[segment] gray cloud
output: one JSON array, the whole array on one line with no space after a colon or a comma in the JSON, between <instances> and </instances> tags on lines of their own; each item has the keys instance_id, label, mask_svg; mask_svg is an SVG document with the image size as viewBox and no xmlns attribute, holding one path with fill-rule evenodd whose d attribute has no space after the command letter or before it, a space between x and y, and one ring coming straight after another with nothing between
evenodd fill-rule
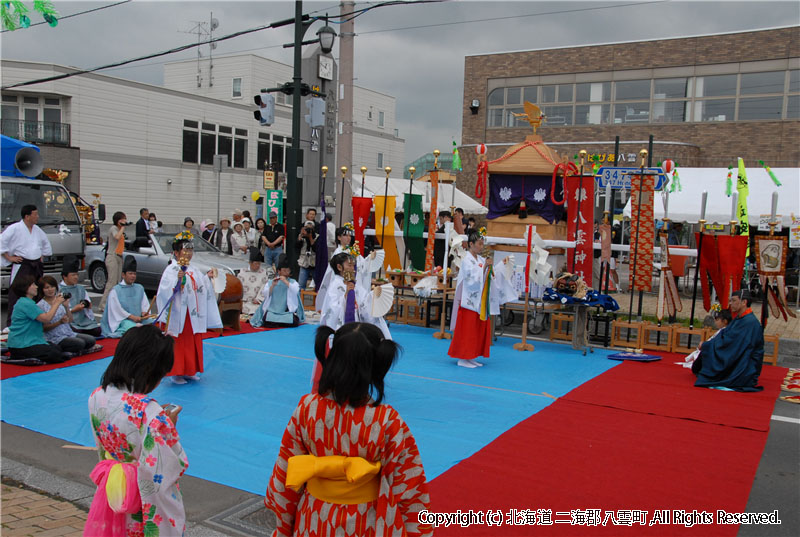
<instances>
[{"instance_id":1,"label":"gray cloud","mask_svg":"<svg viewBox=\"0 0 800 537\"><path fill-rule=\"evenodd\" d=\"M454 140L460 140L465 55L471 54L666 38L800 24L800 2L664 2L636 4L623 0L616 2L479 2L463 1L377 8L356 19L355 67L356 84L396 96L400 136L406 139L407 162L436 147L446 151ZM49 62L85 68L166 49L196 40L195 36L185 33L198 21L207 21L212 10L221 23L215 35L221 35L294 16L294 2L134 2L61 22L55 29L45 25L0 35L0 53L5 58ZM290 64L291 51L280 46L294 39L291 27L255 33L218 44L215 56L247 51ZM141 65L105 71L106 74L158 84L162 82L162 63L197 56L192 50ZM338 15L338 2L304 2L304 10ZM63 15L99 6L97 2L55 2ZM357 9L369 5L357 2ZM319 22L308 33L316 32Z\"/></svg>"}]
</instances>

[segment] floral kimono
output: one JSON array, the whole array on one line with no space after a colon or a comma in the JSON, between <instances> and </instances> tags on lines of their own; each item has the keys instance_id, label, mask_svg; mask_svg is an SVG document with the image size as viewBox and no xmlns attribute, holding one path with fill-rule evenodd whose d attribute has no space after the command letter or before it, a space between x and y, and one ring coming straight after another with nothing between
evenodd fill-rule
<instances>
[{"instance_id":1,"label":"floral kimono","mask_svg":"<svg viewBox=\"0 0 800 537\"><path fill-rule=\"evenodd\" d=\"M122 463L129 463L136 468L138 491L141 498L141 505L138 511L125 515L125 537L155 537L182 536L185 528L185 513L178 481L188 466L187 457L179 441L179 436L172 422L159 404L149 396L131 393L109 385L105 390L100 386L90 395L89 406L92 427L101 460L99 466L110 459ZM103 527L93 515L94 503L83 536L109 537L114 534L109 528ZM97 495L106 493L98 488Z\"/></svg>"},{"instance_id":2,"label":"floral kimono","mask_svg":"<svg viewBox=\"0 0 800 537\"><path fill-rule=\"evenodd\" d=\"M418 523L418 512L429 509L428 487L416 443L408 427L395 409L388 405L343 406L326 396L308 394L301 399L291 418L283 436L280 451L266 493L265 505L276 513L277 525L273 536L305 535L312 537L327 535L368 537L390 535L422 536L432 534L432 526ZM285 485L289 458L297 455L358 457L381 465L376 478L376 499L365 503L330 503L312 496L304 485L297 491Z\"/></svg>"}]
</instances>

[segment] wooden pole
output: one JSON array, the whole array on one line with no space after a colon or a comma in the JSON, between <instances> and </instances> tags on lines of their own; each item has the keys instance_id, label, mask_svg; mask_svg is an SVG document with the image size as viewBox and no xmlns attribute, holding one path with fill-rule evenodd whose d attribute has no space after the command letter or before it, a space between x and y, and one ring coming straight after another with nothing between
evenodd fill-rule
<instances>
[{"instance_id":1,"label":"wooden pole","mask_svg":"<svg viewBox=\"0 0 800 537\"><path fill-rule=\"evenodd\" d=\"M522 333L522 341L513 345L513 349L520 351L534 351L534 346L527 342L527 323L529 307L529 300L530 294L528 290L525 294L525 300L523 320Z\"/></svg>"}]
</instances>

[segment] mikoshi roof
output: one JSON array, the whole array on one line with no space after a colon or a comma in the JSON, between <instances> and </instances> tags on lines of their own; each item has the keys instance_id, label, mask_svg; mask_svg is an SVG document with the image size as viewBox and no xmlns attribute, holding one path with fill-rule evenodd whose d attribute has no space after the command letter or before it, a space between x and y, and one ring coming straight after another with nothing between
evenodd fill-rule
<instances>
[{"instance_id":1,"label":"mikoshi roof","mask_svg":"<svg viewBox=\"0 0 800 537\"><path fill-rule=\"evenodd\" d=\"M728 224L731 218L732 198L726 195L727 168L691 168L677 167L682 190L669 193L668 218L673 221L697 222L700 217L702 192L707 190L706 222ZM752 167L746 169L749 188L747 202L749 221L750 225L758 225L760 215L770 215L773 191L778 193L778 201L777 214L781 216L781 222L785 227L791 224L791 215L800 216L800 168L771 168L782 185L777 187L763 167ZM655 196L654 217L659 220L664 218L663 196L659 191ZM732 184L732 192L736 192L737 169L733 167ZM622 214L628 218L631 214L630 199Z\"/></svg>"},{"instance_id":2,"label":"mikoshi roof","mask_svg":"<svg viewBox=\"0 0 800 537\"><path fill-rule=\"evenodd\" d=\"M465 214L486 214L489 210L464 192L456 188L455 193L454 205L463 209ZM389 178L388 189L388 195L396 198L395 211L403 212L403 195L409 192L409 179L399 178ZM386 188L386 178L366 175L364 183L364 197L383 196ZM414 180L411 186L411 193L422 195L422 204L424 212L430 211L431 197L431 187L429 182L422 182ZM439 196L437 202L437 212L443 210L449 210L453 197L453 185L439 183ZM351 177L353 196L361 196L361 177Z\"/></svg>"}]
</instances>

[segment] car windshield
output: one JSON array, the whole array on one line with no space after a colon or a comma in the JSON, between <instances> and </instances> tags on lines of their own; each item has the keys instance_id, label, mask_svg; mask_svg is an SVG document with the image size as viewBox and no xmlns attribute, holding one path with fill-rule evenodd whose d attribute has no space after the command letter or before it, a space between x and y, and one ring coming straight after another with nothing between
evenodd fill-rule
<instances>
[{"instance_id":1,"label":"car windshield","mask_svg":"<svg viewBox=\"0 0 800 537\"><path fill-rule=\"evenodd\" d=\"M24 183L2 182L2 197L0 211L2 215L2 225L8 225L21 219L20 210L24 205L36 205L39 215L38 226L57 224L80 224L79 218L68 193L62 186L56 184L50 185L35 183Z\"/></svg>"},{"instance_id":2,"label":"car windshield","mask_svg":"<svg viewBox=\"0 0 800 537\"><path fill-rule=\"evenodd\" d=\"M172 244L176 235L157 233L155 235L163 252L171 254L172 250ZM194 250L197 252L219 252L221 251L200 237L195 237L192 242L194 246Z\"/></svg>"}]
</instances>

